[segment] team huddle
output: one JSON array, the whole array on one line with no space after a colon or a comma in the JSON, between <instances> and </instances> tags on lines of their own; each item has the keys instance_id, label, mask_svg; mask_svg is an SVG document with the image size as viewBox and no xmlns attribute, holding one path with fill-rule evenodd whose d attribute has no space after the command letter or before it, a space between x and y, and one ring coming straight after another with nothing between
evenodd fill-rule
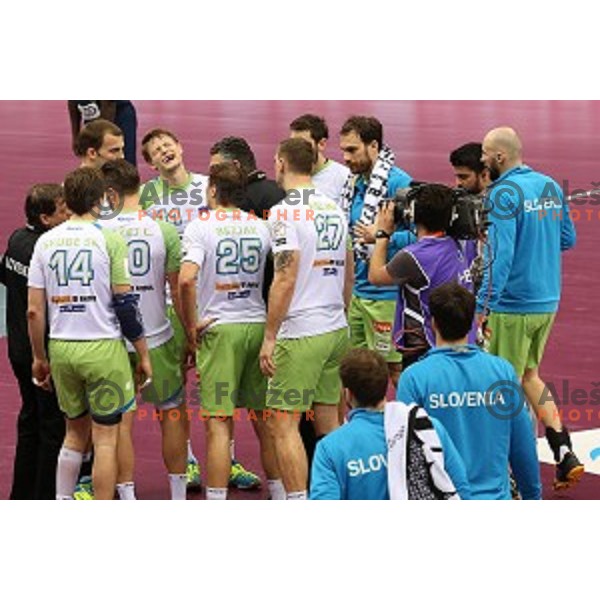
<instances>
[{"instance_id":1,"label":"team huddle","mask_svg":"<svg viewBox=\"0 0 600 600\"><path fill-rule=\"evenodd\" d=\"M102 118L83 126L74 145L82 164L58 185L34 185L26 200L27 229L13 233L0 273L8 289L27 288L27 324L33 393L52 397L64 419L64 437L56 449L54 497L76 499L86 460L94 466L84 482L89 497L135 499L133 426L141 405L151 406L161 427L163 459L173 500L184 500L191 486L199 484L199 467L190 443L190 420L201 419L206 436L205 498L226 500L229 487L258 488L261 478L245 469L234 453L235 423L246 418L254 427L270 499L541 499L540 473L534 432L540 419L556 461L555 489L568 488L580 479L584 471L538 370L560 299L560 254L576 243L568 206L557 185L553 188L553 214L543 218L516 205L509 218L496 209L514 201L505 186L517 186L525 200L538 200L554 181L522 164L521 141L511 128L492 129L480 143L468 143L449 155L458 188L486 207L475 235L453 235L457 214L457 192L444 185L417 182L395 164L395 153L384 143L382 124L374 117L354 116L345 122L338 138L345 166L325 157L329 132L322 117L303 115L290 123L290 137L280 142L274 153L275 182L258 169L252 149L243 138L227 137L212 146L208 176L186 170L181 143L172 131L154 128L142 138L142 155L158 176L142 185L137 169L123 158L123 132ZM11 245L28 247L26 279L11 266ZM191 403L185 389L189 382L198 390ZM21 385L15 350L10 361ZM522 252L526 244L543 250Z\"/></svg>"}]
</instances>

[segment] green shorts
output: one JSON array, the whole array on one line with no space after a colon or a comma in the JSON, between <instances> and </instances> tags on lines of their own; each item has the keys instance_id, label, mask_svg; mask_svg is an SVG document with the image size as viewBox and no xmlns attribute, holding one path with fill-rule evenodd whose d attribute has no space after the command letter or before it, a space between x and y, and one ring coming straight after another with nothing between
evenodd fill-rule
<instances>
[{"instance_id":1,"label":"green shorts","mask_svg":"<svg viewBox=\"0 0 600 600\"><path fill-rule=\"evenodd\" d=\"M313 403L332 405L336 405L340 402L341 386L339 371L340 364L349 347L348 330L344 328L325 334L295 339L281 339L277 341L273 358L276 369L274 377L270 380L267 395L267 408L277 410L299 412L305 412L310 409Z\"/></svg>"},{"instance_id":2,"label":"green shorts","mask_svg":"<svg viewBox=\"0 0 600 600\"><path fill-rule=\"evenodd\" d=\"M49 340L49 356L52 376L61 409L69 419L75 419L83 416L89 412L94 420L100 423L113 424L114 417L135 408L135 390L126 347L122 340L103 340L91 341L75 341Z\"/></svg>"},{"instance_id":3,"label":"green shorts","mask_svg":"<svg viewBox=\"0 0 600 600\"><path fill-rule=\"evenodd\" d=\"M142 400L152 404L160 410L167 410L181 405L184 399L182 367L176 339L173 336L170 340L158 347L149 350L153 374L151 383L141 391ZM140 357L135 353L129 353L132 370L136 368Z\"/></svg>"},{"instance_id":4,"label":"green shorts","mask_svg":"<svg viewBox=\"0 0 600 600\"><path fill-rule=\"evenodd\" d=\"M236 408L246 408L256 410L264 410L267 382L260 369L259 357L264 335L264 323L233 323L213 326L203 337L197 351L196 360L199 381L198 390L202 410L211 416L232 417Z\"/></svg>"},{"instance_id":5,"label":"green shorts","mask_svg":"<svg viewBox=\"0 0 600 600\"><path fill-rule=\"evenodd\" d=\"M555 317L555 313L533 314L491 313L488 320L488 326L491 332L489 352L507 360L513 365L518 376L522 377L526 369L533 369L540 365L544 351Z\"/></svg>"},{"instance_id":6,"label":"green shorts","mask_svg":"<svg viewBox=\"0 0 600 600\"><path fill-rule=\"evenodd\" d=\"M371 300L359 297L353 295L348 313L348 319L350 330L351 344L352 348L367 348L375 351L382 355L388 363L401 363L402 355L396 350L392 338L392 333L397 302L393 300Z\"/></svg>"}]
</instances>

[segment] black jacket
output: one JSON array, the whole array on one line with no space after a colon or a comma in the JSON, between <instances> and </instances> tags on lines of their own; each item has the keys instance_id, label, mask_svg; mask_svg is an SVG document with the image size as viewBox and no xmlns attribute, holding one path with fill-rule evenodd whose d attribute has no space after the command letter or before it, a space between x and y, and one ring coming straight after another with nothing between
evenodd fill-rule
<instances>
[{"instance_id":1,"label":"black jacket","mask_svg":"<svg viewBox=\"0 0 600 600\"><path fill-rule=\"evenodd\" d=\"M28 271L35 244L43 232L28 226L17 230L9 238L7 250L0 262L0 282L7 287L6 316L9 358L14 363L32 364L32 353L28 335L27 318L28 294Z\"/></svg>"},{"instance_id":2,"label":"black jacket","mask_svg":"<svg viewBox=\"0 0 600 600\"><path fill-rule=\"evenodd\" d=\"M265 173L261 171L255 171L248 176L248 181L246 189L245 201L238 207L248 212L252 212L258 217L266 220L266 212L285 198L286 194L284 190L278 186L276 182L267 178ZM266 304L268 301L269 290L274 276L273 262L270 256L266 261L263 288L263 297Z\"/></svg>"},{"instance_id":3,"label":"black jacket","mask_svg":"<svg viewBox=\"0 0 600 600\"><path fill-rule=\"evenodd\" d=\"M285 198L286 195L284 190L278 186L276 182L267 178L265 173L261 171L255 171L249 175L246 190L246 200L238 207L247 212L253 211L256 216L260 218L264 218L264 211L270 210L271 208Z\"/></svg>"}]
</instances>

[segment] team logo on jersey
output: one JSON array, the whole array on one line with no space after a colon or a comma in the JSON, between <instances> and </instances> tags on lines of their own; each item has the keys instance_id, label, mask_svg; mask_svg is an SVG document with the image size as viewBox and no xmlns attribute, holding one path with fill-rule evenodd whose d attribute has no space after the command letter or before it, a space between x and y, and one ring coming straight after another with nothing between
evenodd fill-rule
<instances>
[{"instance_id":1,"label":"team logo on jersey","mask_svg":"<svg viewBox=\"0 0 600 600\"><path fill-rule=\"evenodd\" d=\"M272 229L272 234L275 241L275 246L279 246L286 243L286 226L284 222L278 221L271 224Z\"/></svg>"}]
</instances>

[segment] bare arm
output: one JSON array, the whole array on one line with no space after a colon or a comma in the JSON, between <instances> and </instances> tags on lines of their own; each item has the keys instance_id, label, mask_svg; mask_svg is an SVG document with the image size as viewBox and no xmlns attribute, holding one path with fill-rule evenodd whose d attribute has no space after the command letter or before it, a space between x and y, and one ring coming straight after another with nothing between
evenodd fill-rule
<instances>
[{"instance_id":1,"label":"bare arm","mask_svg":"<svg viewBox=\"0 0 600 600\"><path fill-rule=\"evenodd\" d=\"M28 293L28 307L27 314L29 335L34 359L45 361L47 357L45 346L46 318L46 297L45 290L30 287Z\"/></svg>"},{"instance_id":2,"label":"bare arm","mask_svg":"<svg viewBox=\"0 0 600 600\"><path fill-rule=\"evenodd\" d=\"M181 308L181 317L188 343L195 346L196 342L197 306L197 302L196 283L200 269L197 264L190 262L183 262L178 278L179 300Z\"/></svg>"},{"instance_id":3,"label":"bare arm","mask_svg":"<svg viewBox=\"0 0 600 600\"><path fill-rule=\"evenodd\" d=\"M374 285L379 286L386 286L393 285L395 282L386 269L387 254L389 242L389 239L378 239L375 244L373 255L371 257L369 265L369 282Z\"/></svg>"},{"instance_id":4,"label":"bare arm","mask_svg":"<svg viewBox=\"0 0 600 600\"><path fill-rule=\"evenodd\" d=\"M277 335L282 324L288 313L295 288L299 264L299 250L285 250L274 254L274 279L270 289L267 319L263 344L261 348L259 360L261 370L265 376L270 377L274 375L276 367L273 358Z\"/></svg>"},{"instance_id":5,"label":"bare arm","mask_svg":"<svg viewBox=\"0 0 600 600\"><path fill-rule=\"evenodd\" d=\"M180 293L179 286L179 272L167 273L166 277L168 282L174 309L178 319L182 324L184 323L183 314L183 310Z\"/></svg>"},{"instance_id":6,"label":"bare arm","mask_svg":"<svg viewBox=\"0 0 600 600\"><path fill-rule=\"evenodd\" d=\"M354 283L354 255L352 250L348 250L346 253L345 276L344 283L344 303L346 312L349 308L352 296L352 292Z\"/></svg>"},{"instance_id":7,"label":"bare arm","mask_svg":"<svg viewBox=\"0 0 600 600\"><path fill-rule=\"evenodd\" d=\"M283 321L287 315L294 291L298 273L299 261L299 251L288 250L275 254L274 259L274 279L269 292L269 302L267 320L265 332L265 339L271 340L275 340Z\"/></svg>"},{"instance_id":8,"label":"bare arm","mask_svg":"<svg viewBox=\"0 0 600 600\"><path fill-rule=\"evenodd\" d=\"M389 238L376 239L374 250L369 263L369 282L374 285L379 286L388 286L394 284L394 281L388 272L386 268ZM392 203L389 202L382 205L379 210L376 221L376 229L384 231L391 236L395 229L393 214L394 209Z\"/></svg>"},{"instance_id":9,"label":"bare arm","mask_svg":"<svg viewBox=\"0 0 600 600\"><path fill-rule=\"evenodd\" d=\"M27 313L29 336L32 348L33 355L32 374L35 383L44 389L51 390L50 378L51 374L45 347L46 317L46 295L44 289L29 287L28 294L28 308Z\"/></svg>"}]
</instances>

